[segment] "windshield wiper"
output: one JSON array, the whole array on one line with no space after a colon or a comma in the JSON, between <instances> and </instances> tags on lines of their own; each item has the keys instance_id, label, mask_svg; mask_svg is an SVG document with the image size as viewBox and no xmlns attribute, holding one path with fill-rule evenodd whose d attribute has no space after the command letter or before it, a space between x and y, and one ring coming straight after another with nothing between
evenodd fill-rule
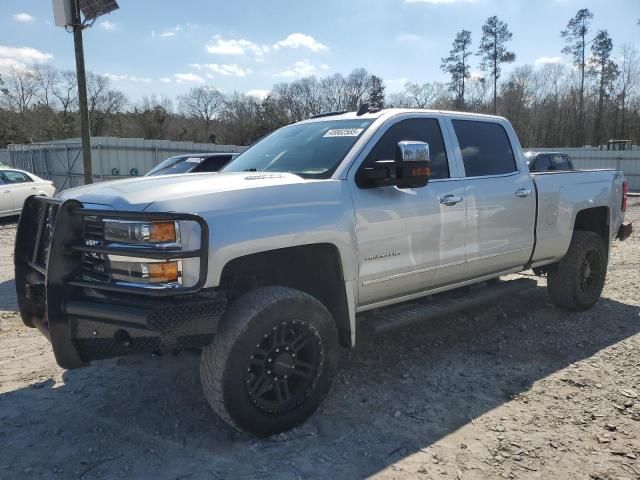
<instances>
[{"instance_id":1,"label":"windshield wiper","mask_svg":"<svg viewBox=\"0 0 640 480\"><path fill-rule=\"evenodd\" d=\"M256 172L258 171L257 168L248 168L242 171L246 172Z\"/></svg>"}]
</instances>

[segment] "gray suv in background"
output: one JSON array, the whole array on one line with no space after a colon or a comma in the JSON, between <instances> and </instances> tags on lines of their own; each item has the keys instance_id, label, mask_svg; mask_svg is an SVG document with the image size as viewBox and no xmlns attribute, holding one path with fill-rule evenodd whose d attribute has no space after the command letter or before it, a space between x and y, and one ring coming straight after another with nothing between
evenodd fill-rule
<instances>
[{"instance_id":1,"label":"gray suv in background","mask_svg":"<svg viewBox=\"0 0 640 480\"><path fill-rule=\"evenodd\" d=\"M575 170L569 157L566 153L556 152L526 152L525 156L530 172L559 171L564 171Z\"/></svg>"},{"instance_id":2,"label":"gray suv in background","mask_svg":"<svg viewBox=\"0 0 640 480\"><path fill-rule=\"evenodd\" d=\"M193 153L195 154L179 155L168 158L149 171L145 176L152 176L202 172L217 172L234 158L237 154L229 153Z\"/></svg>"}]
</instances>

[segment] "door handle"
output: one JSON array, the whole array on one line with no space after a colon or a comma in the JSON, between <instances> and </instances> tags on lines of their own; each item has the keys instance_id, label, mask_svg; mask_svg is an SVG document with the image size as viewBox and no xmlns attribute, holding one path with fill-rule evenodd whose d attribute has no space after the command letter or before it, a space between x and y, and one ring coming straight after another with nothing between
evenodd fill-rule
<instances>
[{"instance_id":1,"label":"door handle","mask_svg":"<svg viewBox=\"0 0 640 480\"><path fill-rule=\"evenodd\" d=\"M38 188L36 187L31 187L31 190L35 190Z\"/></svg>"},{"instance_id":2,"label":"door handle","mask_svg":"<svg viewBox=\"0 0 640 480\"><path fill-rule=\"evenodd\" d=\"M517 190L516 189L515 195L516 197L523 198L528 196L532 193L532 189L528 188L521 188Z\"/></svg>"},{"instance_id":3,"label":"door handle","mask_svg":"<svg viewBox=\"0 0 640 480\"><path fill-rule=\"evenodd\" d=\"M462 201L464 199L461 196L452 194L448 194L440 198L439 200L442 205L448 206L452 206Z\"/></svg>"}]
</instances>

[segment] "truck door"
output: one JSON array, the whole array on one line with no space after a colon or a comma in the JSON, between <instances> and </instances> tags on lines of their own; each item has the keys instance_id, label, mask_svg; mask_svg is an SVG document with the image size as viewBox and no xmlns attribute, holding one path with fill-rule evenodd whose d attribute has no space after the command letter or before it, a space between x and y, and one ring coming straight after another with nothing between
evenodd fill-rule
<instances>
[{"instance_id":1,"label":"truck door","mask_svg":"<svg viewBox=\"0 0 640 480\"><path fill-rule=\"evenodd\" d=\"M520 149L516 138L513 143L501 122L482 120L452 119L451 123L457 140L466 178L465 188L467 228L466 243L467 277L470 279L524 266L529 259L533 248L536 199L533 181L523 161L516 163L516 154Z\"/></svg>"},{"instance_id":2,"label":"truck door","mask_svg":"<svg viewBox=\"0 0 640 480\"><path fill-rule=\"evenodd\" d=\"M389 121L376 136L372 147L358 168L362 168L376 161L394 159L397 143L404 140L425 141L430 145L431 179L427 186L420 188L402 189L395 187L360 188L355 181L350 182L355 209L359 272L359 306L371 304L392 298L419 292L438 286L459 281L464 275L466 218L465 214L464 179L454 176L456 170L450 168L449 158L453 156L449 138L443 137L440 120L427 116L417 118L414 113L410 118L400 116Z\"/></svg>"}]
</instances>

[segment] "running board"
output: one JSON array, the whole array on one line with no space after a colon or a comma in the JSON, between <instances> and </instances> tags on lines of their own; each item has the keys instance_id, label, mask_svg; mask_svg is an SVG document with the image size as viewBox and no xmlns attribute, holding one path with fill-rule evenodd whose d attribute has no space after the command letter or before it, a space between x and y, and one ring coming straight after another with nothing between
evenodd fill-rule
<instances>
[{"instance_id":1,"label":"running board","mask_svg":"<svg viewBox=\"0 0 640 480\"><path fill-rule=\"evenodd\" d=\"M537 286L537 280L522 278L508 281L499 281L495 284L483 284L464 287L448 292L427 297L418 301L408 302L367 312L360 317L367 328L371 328L374 334L382 333L391 330L453 314L469 308L493 302L501 297L512 295Z\"/></svg>"}]
</instances>

